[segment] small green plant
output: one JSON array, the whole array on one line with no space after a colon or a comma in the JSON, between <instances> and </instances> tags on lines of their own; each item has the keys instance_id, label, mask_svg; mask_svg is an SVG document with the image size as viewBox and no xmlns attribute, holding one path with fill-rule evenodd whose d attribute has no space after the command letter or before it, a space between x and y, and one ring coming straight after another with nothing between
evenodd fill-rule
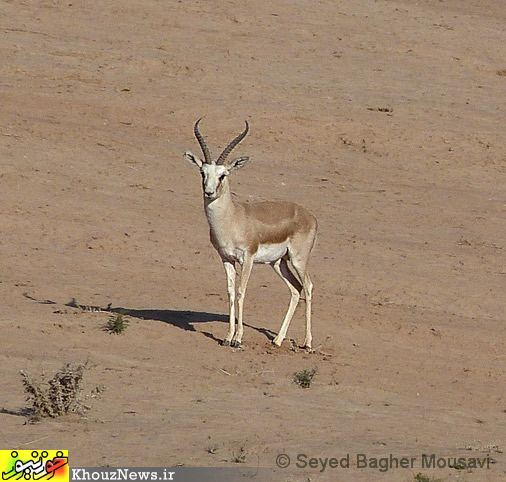
<instances>
[{"instance_id":1,"label":"small green plant","mask_svg":"<svg viewBox=\"0 0 506 482\"><path fill-rule=\"evenodd\" d=\"M309 388L313 381L314 376L316 375L317 371L316 369L309 370L305 369L300 371L295 372L293 378L294 382L302 388Z\"/></svg>"},{"instance_id":2,"label":"small green plant","mask_svg":"<svg viewBox=\"0 0 506 482\"><path fill-rule=\"evenodd\" d=\"M45 417L55 418L62 415L70 413L82 413L83 407L80 398L84 370L87 369L87 364L82 364L72 365L67 363L46 383L42 380L35 380L23 371L21 371L22 381L25 391L28 394L27 401L31 403L30 411L32 420L38 420Z\"/></svg>"},{"instance_id":3,"label":"small green plant","mask_svg":"<svg viewBox=\"0 0 506 482\"><path fill-rule=\"evenodd\" d=\"M129 320L125 319L123 313L117 313L110 316L108 321L105 327L105 330L113 334L120 334L124 332L129 324Z\"/></svg>"}]
</instances>

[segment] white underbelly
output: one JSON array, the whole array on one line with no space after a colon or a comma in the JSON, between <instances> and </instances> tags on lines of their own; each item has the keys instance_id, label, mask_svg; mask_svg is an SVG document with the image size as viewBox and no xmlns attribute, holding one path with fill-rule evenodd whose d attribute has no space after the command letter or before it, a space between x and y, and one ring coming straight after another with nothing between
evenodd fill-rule
<instances>
[{"instance_id":1,"label":"white underbelly","mask_svg":"<svg viewBox=\"0 0 506 482\"><path fill-rule=\"evenodd\" d=\"M253 263L270 263L279 259L286 254L287 250L288 243L286 241L285 243L275 244L270 244L260 245L257 251L254 256Z\"/></svg>"}]
</instances>

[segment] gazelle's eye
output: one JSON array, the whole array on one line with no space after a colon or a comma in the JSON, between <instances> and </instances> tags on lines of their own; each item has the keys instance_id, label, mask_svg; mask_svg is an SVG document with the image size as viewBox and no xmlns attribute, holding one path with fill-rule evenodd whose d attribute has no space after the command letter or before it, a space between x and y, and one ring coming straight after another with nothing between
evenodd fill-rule
<instances>
[{"instance_id":1,"label":"gazelle's eye","mask_svg":"<svg viewBox=\"0 0 506 482\"><path fill-rule=\"evenodd\" d=\"M224 174L223 174L219 176L219 181L221 182L225 179L226 175Z\"/></svg>"}]
</instances>

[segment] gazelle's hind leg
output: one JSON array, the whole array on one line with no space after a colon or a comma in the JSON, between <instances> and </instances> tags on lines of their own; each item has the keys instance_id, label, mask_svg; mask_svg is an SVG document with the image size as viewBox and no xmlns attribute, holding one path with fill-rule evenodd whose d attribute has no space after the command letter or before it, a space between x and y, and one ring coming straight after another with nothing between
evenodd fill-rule
<instances>
[{"instance_id":1,"label":"gazelle's hind leg","mask_svg":"<svg viewBox=\"0 0 506 482\"><path fill-rule=\"evenodd\" d=\"M306 331L304 343L304 348L311 349L312 338L311 329L311 322L312 300L313 284L308 273L306 271L307 266L307 262L303 262L296 258L291 260L293 266L297 273L299 277L303 282L302 287L304 291L306 307Z\"/></svg>"},{"instance_id":2,"label":"gazelle's hind leg","mask_svg":"<svg viewBox=\"0 0 506 482\"><path fill-rule=\"evenodd\" d=\"M300 236L293 239L289 251L290 260L301 282L305 297L306 309L306 331L304 345L305 349L311 349L312 338L311 329L311 320L312 300L313 284L307 272L308 261L310 256L311 251L314 245L316 234L316 220L313 229L305 236Z\"/></svg>"},{"instance_id":3,"label":"gazelle's hind leg","mask_svg":"<svg viewBox=\"0 0 506 482\"><path fill-rule=\"evenodd\" d=\"M304 284L305 297L306 309L306 332L304 344L304 347L309 350L311 349L312 340L311 325L312 304L312 300L313 284L308 274L306 273Z\"/></svg>"},{"instance_id":4,"label":"gazelle's hind leg","mask_svg":"<svg viewBox=\"0 0 506 482\"><path fill-rule=\"evenodd\" d=\"M306 299L306 335L304 339L304 346L307 350L311 350L311 342L313 338L311 334L311 304L313 296L313 283L310 278L306 271L306 267L296 259L292 259L292 264L300 279L304 281L302 287L304 290L304 296Z\"/></svg>"},{"instance_id":5,"label":"gazelle's hind leg","mask_svg":"<svg viewBox=\"0 0 506 482\"><path fill-rule=\"evenodd\" d=\"M273 343L280 347L285 337L294 313L299 301L302 288L300 283L289 269L286 258L282 258L271 264L276 273L281 277L290 290L291 294L290 303L278 335L274 338Z\"/></svg>"}]
</instances>

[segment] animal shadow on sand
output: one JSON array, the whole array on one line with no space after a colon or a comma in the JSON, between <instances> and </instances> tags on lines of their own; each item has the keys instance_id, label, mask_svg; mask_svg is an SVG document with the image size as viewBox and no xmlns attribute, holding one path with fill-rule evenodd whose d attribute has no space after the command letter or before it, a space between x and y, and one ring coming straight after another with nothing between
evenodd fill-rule
<instances>
[{"instance_id":1,"label":"animal shadow on sand","mask_svg":"<svg viewBox=\"0 0 506 482\"><path fill-rule=\"evenodd\" d=\"M74 298L66 306L77 308L87 311L98 311L122 314L126 316L143 320L151 320L160 321L182 329L186 331L198 332L218 343L222 343L222 339L218 338L213 334L209 332L201 330L196 330L195 326L202 323L219 322L228 324L229 320L227 315L200 311L182 310L138 309L134 309L122 307L113 307L110 305L103 307L78 304ZM271 342L276 335L271 330L255 327L244 323L245 327L251 328L265 335Z\"/></svg>"}]
</instances>

